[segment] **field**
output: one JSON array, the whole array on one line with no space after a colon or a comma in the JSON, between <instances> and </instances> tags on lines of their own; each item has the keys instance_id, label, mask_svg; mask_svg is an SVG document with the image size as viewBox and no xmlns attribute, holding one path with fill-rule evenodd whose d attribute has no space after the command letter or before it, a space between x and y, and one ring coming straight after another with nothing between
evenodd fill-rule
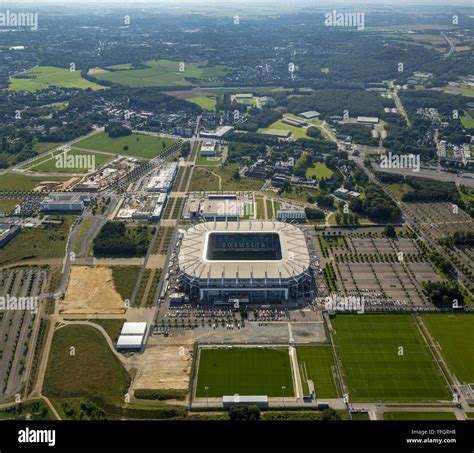
<instances>
[{"instance_id":1,"label":"field","mask_svg":"<svg viewBox=\"0 0 474 453\"><path fill-rule=\"evenodd\" d=\"M123 403L123 397L128 387L130 379L127 372L110 349L103 336L99 331L92 327L86 326L71 325L62 327L55 331L46 372L43 392L49 397L58 398L78 398L97 397L113 403ZM75 355L69 354L72 346L75 350Z\"/></svg>"},{"instance_id":2,"label":"field","mask_svg":"<svg viewBox=\"0 0 474 453\"><path fill-rule=\"evenodd\" d=\"M198 105L199 106L203 109L210 111L216 111L216 99L212 97L192 97L194 98L190 98L184 99L187 101Z\"/></svg>"},{"instance_id":3,"label":"field","mask_svg":"<svg viewBox=\"0 0 474 453\"><path fill-rule=\"evenodd\" d=\"M474 89L466 87L452 86L449 85L445 87L444 86L443 91L453 94L460 94L464 96L470 97L474 97Z\"/></svg>"},{"instance_id":4,"label":"field","mask_svg":"<svg viewBox=\"0 0 474 453\"><path fill-rule=\"evenodd\" d=\"M13 76L9 80L10 83L8 89L15 91L36 91L55 86L57 87L85 89L90 88L94 90L102 89L103 87L97 84L84 79L81 76L80 70L72 71L68 69L45 66L37 66L31 69Z\"/></svg>"},{"instance_id":5,"label":"field","mask_svg":"<svg viewBox=\"0 0 474 453\"><path fill-rule=\"evenodd\" d=\"M125 302L116 286L111 268L96 266L72 266L69 282L65 296L60 306L60 312L69 314L125 313ZM121 286L127 286L126 282Z\"/></svg>"},{"instance_id":6,"label":"field","mask_svg":"<svg viewBox=\"0 0 474 453\"><path fill-rule=\"evenodd\" d=\"M296 139L301 138L307 138L306 128L301 127L297 127L289 124L283 123L280 119L266 128L259 129L258 132L261 133L271 130L282 130L291 132Z\"/></svg>"},{"instance_id":7,"label":"field","mask_svg":"<svg viewBox=\"0 0 474 453\"><path fill-rule=\"evenodd\" d=\"M46 180L51 181L64 181L68 178L64 177L57 177L33 176L25 175L17 173L10 172L0 175L0 191L30 191L34 189L42 182Z\"/></svg>"},{"instance_id":8,"label":"field","mask_svg":"<svg viewBox=\"0 0 474 453\"><path fill-rule=\"evenodd\" d=\"M185 63L182 73L180 70L180 61L162 60L151 60L146 62L148 68L140 69L133 69L128 65L117 65L102 69L93 68L93 75L99 80L103 80L131 87L173 86L188 86L192 84L187 78L202 79L219 77L225 74L226 67L222 66L214 66L206 67L206 62L198 63ZM201 80L200 85L205 84Z\"/></svg>"},{"instance_id":9,"label":"field","mask_svg":"<svg viewBox=\"0 0 474 453\"><path fill-rule=\"evenodd\" d=\"M219 166L221 163L221 158L219 157L209 157L198 155L196 161L196 165L199 166Z\"/></svg>"},{"instance_id":10,"label":"field","mask_svg":"<svg viewBox=\"0 0 474 453\"><path fill-rule=\"evenodd\" d=\"M466 111L462 117L461 116L461 121L464 127L469 128L474 128L474 119L472 116L473 112L474 113L471 109L471 111Z\"/></svg>"},{"instance_id":11,"label":"field","mask_svg":"<svg viewBox=\"0 0 474 453\"><path fill-rule=\"evenodd\" d=\"M0 212L9 212L13 210L17 205L21 203L22 199L0 199Z\"/></svg>"},{"instance_id":12,"label":"field","mask_svg":"<svg viewBox=\"0 0 474 453\"><path fill-rule=\"evenodd\" d=\"M140 266L113 266L112 269L112 274L114 286L116 290L120 295L124 301L128 299L131 300L132 294L137 280L139 276L140 270Z\"/></svg>"},{"instance_id":13,"label":"field","mask_svg":"<svg viewBox=\"0 0 474 453\"><path fill-rule=\"evenodd\" d=\"M107 133L103 132L98 134L94 135L74 144L74 148L78 148L113 153L119 155L146 158L150 159L156 157L168 147L175 143L176 139L152 136L141 134L133 134L129 136L114 138L110 138ZM128 149L123 148L128 147Z\"/></svg>"},{"instance_id":14,"label":"field","mask_svg":"<svg viewBox=\"0 0 474 453\"><path fill-rule=\"evenodd\" d=\"M73 149L67 152L62 160L58 160L61 153L57 153L53 156L49 155L43 157L36 162L30 163L27 170L35 172L70 173L87 173L95 170L99 166L112 160L114 156ZM63 160L67 164L67 159L70 159L75 156L81 156L84 160L74 161L79 163L79 165L68 168L69 166L63 164ZM81 162L83 162L87 165L83 166ZM93 164L89 167L89 163Z\"/></svg>"},{"instance_id":15,"label":"field","mask_svg":"<svg viewBox=\"0 0 474 453\"><path fill-rule=\"evenodd\" d=\"M385 412L383 415L385 420L407 420L411 421L448 420L456 420L455 414L452 412Z\"/></svg>"},{"instance_id":16,"label":"field","mask_svg":"<svg viewBox=\"0 0 474 453\"><path fill-rule=\"evenodd\" d=\"M319 162L318 162L313 166L315 167L307 169L306 174L307 179L308 178L312 178L310 177L315 176L318 180L322 180L327 179L331 177L333 173L333 171L326 166L326 164Z\"/></svg>"},{"instance_id":17,"label":"field","mask_svg":"<svg viewBox=\"0 0 474 453\"><path fill-rule=\"evenodd\" d=\"M239 164L230 164L211 169L200 167L196 167L193 172L190 184L189 191L246 191L259 190L263 183L264 182L258 180L242 177L235 179L234 174L239 169Z\"/></svg>"},{"instance_id":18,"label":"field","mask_svg":"<svg viewBox=\"0 0 474 453\"><path fill-rule=\"evenodd\" d=\"M73 219L65 216L64 221L61 225L48 225L35 228L24 229L0 250L0 265L26 260L34 260L59 258L63 259L70 227Z\"/></svg>"},{"instance_id":19,"label":"field","mask_svg":"<svg viewBox=\"0 0 474 453\"><path fill-rule=\"evenodd\" d=\"M308 379L312 380L315 388L316 398L334 398L341 397L335 382L334 371L335 366L331 348L330 346L298 346L297 351L298 361L302 378L303 387L306 387L304 379L306 375Z\"/></svg>"},{"instance_id":20,"label":"field","mask_svg":"<svg viewBox=\"0 0 474 453\"><path fill-rule=\"evenodd\" d=\"M266 395L270 397L282 397L282 386L286 387L285 396L293 396L294 394L290 361L288 349L267 349L243 348L241 349L202 349L200 354L198 376L196 392L196 397L206 397L205 387L208 386L208 397L221 397L225 395Z\"/></svg>"},{"instance_id":21,"label":"field","mask_svg":"<svg viewBox=\"0 0 474 453\"><path fill-rule=\"evenodd\" d=\"M400 202L404 194L413 191L413 188L409 185L405 183L392 183L394 184L390 184L386 185L386 187L393 196Z\"/></svg>"},{"instance_id":22,"label":"field","mask_svg":"<svg viewBox=\"0 0 474 453\"><path fill-rule=\"evenodd\" d=\"M412 317L408 315L367 315L338 315L332 322L335 329L334 336L338 356L342 363L343 376L351 401L421 401L450 399L451 395L424 341L419 333Z\"/></svg>"},{"instance_id":23,"label":"field","mask_svg":"<svg viewBox=\"0 0 474 453\"><path fill-rule=\"evenodd\" d=\"M428 315L423 315L423 319L429 330L440 346L441 353L446 361L449 367L455 374L461 383L470 384L474 384L474 315L466 315L430 314Z\"/></svg>"}]
</instances>

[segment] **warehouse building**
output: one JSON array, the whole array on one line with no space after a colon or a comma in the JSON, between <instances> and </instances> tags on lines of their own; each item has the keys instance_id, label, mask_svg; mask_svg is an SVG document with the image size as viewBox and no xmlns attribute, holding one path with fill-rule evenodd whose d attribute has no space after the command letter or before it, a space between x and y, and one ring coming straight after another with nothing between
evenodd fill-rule
<instances>
[{"instance_id":1,"label":"warehouse building","mask_svg":"<svg viewBox=\"0 0 474 453\"><path fill-rule=\"evenodd\" d=\"M141 351L144 345L147 333L147 322L125 322L122 327L122 329L118 340L116 346L117 351L126 352Z\"/></svg>"},{"instance_id":2,"label":"warehouse building","mask_svg":"<svg viewBox=\"0 0 474 453\"><path fill-rule=\"evenodd\" d=\"M171 189L178 170L178 164L175 162L171 162L173 163L168 164L159 170L158 174L151 177L146 188L147 191L152 192L169 192Z\"/></svg>"},{"instance_id":3,"label":"warehouse building","mask_svg":"<svg viewBox=\"0 0 474 453\"><path fill-rule=\"evenodd\" d=\"M78 212L82 213L84 209L86 203L90 202L90 196L84 193L80 194L76 193L53 193L49 195L41 202L40 207L41 210L47 212Z\"/></svg>"},{"instance_id":4,"label":"warehouse building","mask_svg":"<svg viewBox=\"0 0 474 453\"><path fill-rule=\"evenodd\" d=\"M9 242L18 234L20 233L21 229L21 227L16 225L4 224L0 224L0 249L2 248Z\"/></svg>"}]
</instances>

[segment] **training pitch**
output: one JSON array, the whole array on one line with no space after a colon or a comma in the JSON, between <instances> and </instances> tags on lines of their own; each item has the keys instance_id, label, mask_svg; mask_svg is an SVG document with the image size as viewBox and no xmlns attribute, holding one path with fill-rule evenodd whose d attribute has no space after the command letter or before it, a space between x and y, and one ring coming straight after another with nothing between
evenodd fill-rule
<instances>
[{"instance_id":1,"label":"training pitch","mask_svg":"<svg viewBox=\"0 0 474 453\"><path fill-rule=\"evenodd\" d=\"M415 323L414 318L409 315L338 315L332 322L338 357L342 363L344 381L348 391L350 401L410 401L451 400L451 395L439 369L432 356Z\"/></svg>"},{"instance_id":2,"label":"training pitch","mask_svg":"<svg viewBox=\"0 0 474 453\"><path fill-rule=\"evenodd\" d=\"M200 351L198 375L196 391L196 397L221 397L225 395L266 395L270 397L294 396L293 384L289 352L287 348L268 348L264 349L252 348L212 349L205 348ZM286 387L285 391L281 387Z\"/></svg>"}]
</instances>

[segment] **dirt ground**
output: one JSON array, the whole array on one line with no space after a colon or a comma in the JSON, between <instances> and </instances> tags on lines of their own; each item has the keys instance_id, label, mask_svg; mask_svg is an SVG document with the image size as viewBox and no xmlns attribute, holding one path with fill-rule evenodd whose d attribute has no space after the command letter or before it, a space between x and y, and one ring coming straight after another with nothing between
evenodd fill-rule
<instances>
[{"instance_id":1,"label":"dirt ground","mask_svg":"<svg viewBox=\"0 0 474 453\"><path fill-rule=\"evenodd\" d=\"M132 385L133 389L187 389L189 385L190 374L192 363L192 335L185 335L177 337L165 338L161 336L157 337L150 337L147 343L147 346L143 354L134 357L134 364L129 364L138 370Z\"/></svg>"},{"instance_id":2,"label":"dirt ground","mask_svg":"<svg viewBox=\"0 0 474 453\"><path fill-rule=\"evenodd\" d=\"M150 255L146 267L150 269L156 269L163 268L165 264L166 259L166 255L162 255L158 254L160 255Z\"/></svg>"},{"instance_id":3,"label":"dirt ground","mask_svg":"<svg viewBox=\"0 0 474 453\"><path fill-rule=\"evenodd\" d=\"M71 270L70 278L64 301L60 305L60 312L66 314L87 314L110 313L125 313L125 305L120 295L116 290L114 286L112 272L110 268L95 266L73 266Z\"/></svg>"}]
</instances>

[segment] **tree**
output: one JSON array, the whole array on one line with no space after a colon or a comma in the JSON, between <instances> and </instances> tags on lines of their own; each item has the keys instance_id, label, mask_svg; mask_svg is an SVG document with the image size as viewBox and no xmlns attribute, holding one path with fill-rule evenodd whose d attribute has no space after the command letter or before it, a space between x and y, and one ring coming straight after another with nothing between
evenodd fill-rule
<instances>
[{"instance_id":1,"label":"tree","mask_svg":"<svg viewBox=\"0 0 474 453\"><path fill-rule=\"evenodd\" d=\"M255 421L260 419L261 412L258 406L253 405L251 406L235 406L230 408L228 412L229 419L232 421Z\"/></svg>"},{"instance_id":2,"label":"tree","mask_svg":"<svg viewBox=\"0 0 474 453\"><path fill-rule=\"evenodd\" d=\"M396 235L395 229L393 225L391 224L387 224L385 227L385 235L389 237L395 237Z\"/></svg>"}]
</instances>

